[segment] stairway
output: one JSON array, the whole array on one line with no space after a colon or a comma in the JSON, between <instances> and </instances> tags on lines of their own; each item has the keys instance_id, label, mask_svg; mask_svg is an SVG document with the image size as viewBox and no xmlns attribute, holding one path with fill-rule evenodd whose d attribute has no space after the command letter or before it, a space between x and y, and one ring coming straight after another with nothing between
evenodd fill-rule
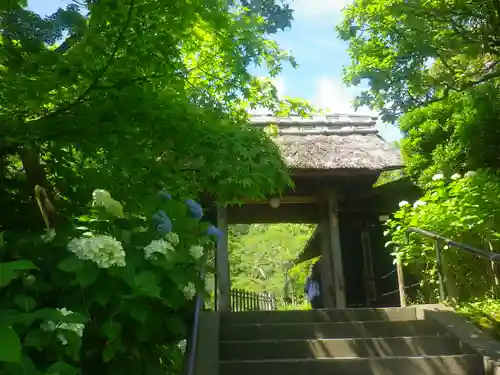
<instances>
[{"instance_id":1,"label":"stairway","mask_svg":"<svg viewBox=\"0 0 500 375\"><path fill-rule=\"evenodd\" d=\"M415 308L392 308L388 309L358 309L336 310L243 312L222 314L220 323L219 346L219 375L349 375L353 374L376 375L484 375L483 358L469 350L434 321L417 319Z\"/></svg>"}]
</instances>

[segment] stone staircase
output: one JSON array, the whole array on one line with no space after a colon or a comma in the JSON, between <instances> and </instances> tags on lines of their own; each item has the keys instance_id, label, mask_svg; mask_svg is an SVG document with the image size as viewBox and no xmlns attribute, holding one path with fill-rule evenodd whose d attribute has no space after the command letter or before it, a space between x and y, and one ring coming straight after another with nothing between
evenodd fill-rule
<instances>
[{"instance_id":1,"label":"stone staircase","mask_svg":"<svg viewBox=\"0 0 500 375\"><path fill-rule=\"evenodd\" d=\"M218 369L219 375L339 375L345 374L384 375L485 375L483 357L464 344L445 327L430 319L419 318L415 308L391 308L387 309L361 309L265 312L249 312L220 314Z\"/></svg>"}]
</instances>

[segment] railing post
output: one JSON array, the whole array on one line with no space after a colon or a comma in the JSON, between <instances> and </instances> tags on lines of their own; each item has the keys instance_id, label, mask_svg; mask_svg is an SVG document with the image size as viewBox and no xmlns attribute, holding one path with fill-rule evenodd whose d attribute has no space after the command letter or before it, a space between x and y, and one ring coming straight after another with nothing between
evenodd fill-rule
<instances>
[{"instance_id":1,"label":"railing post","mask_svg":"<svg viewBox=\"0 0 500 375\"><path fill-rule=\"evenodd\" d=\"M436 265L438 274L438 278L439 298L440 302L443 302L446 298L445 287L444 282L445 284L445 279L443 273L443 269L441 253L441 243L440 239L435 239Z\"/></svg>"},{"instance_id":2,"label":"railing post","mask_svg":"<svg viewBox=\"0 0 500 375\"><path fill-rule=\"evenodd\" d=\"M404 276L401 259L397 258L396 261L396 265L397 277L398 285L400 300L400 307L407 307L407 300L404 281Z\"/></svg>"}]
</instances>

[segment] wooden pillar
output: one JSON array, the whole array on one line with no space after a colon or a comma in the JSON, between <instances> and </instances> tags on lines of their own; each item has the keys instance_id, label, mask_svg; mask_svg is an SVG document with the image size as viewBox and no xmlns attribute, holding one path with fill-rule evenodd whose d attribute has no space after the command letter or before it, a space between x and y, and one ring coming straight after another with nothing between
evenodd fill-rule
<instances>
[{"instance_id":1,"label":"wooden pillar","mask_svg":"<svg viewBox=\"0 0 500 375\"><path fill-rule=\"evenodd\" d=\"M333 263L333 270L335 293L335 308L346 308L346 304L345 285L343 265L338 216L338 197L333 193L327 193L327 200L328 224L328 231L330 239L330 244L329 244L332 263Z\"/></svg>"},{"instance_id":2,"label":"wooden pillar","mask_svg":"<svg viewBox=\"0 0 500 375\"><path fill-rule=\"evenodd\" d=\"M325 201L325 205L320 209L321 217L319 224L319 231L321 246L321 270L322 292L322 296L324 308L335 308L335 293L333 271L333 266L330 248L330 240L328 220L327 206Z\"/></svg>"},{"instance_id":3,"label":"wooden pillar","mask_svg":"<svg viewBox=\"0 0 500 375\"><path fill-rule=\"evenodd\" d=\"M228 228L227 211L226 207L219 205L217 207L217 226L222 231L223 235L218 243L216 255L217 289L218 287L218 311L225 312L230 311L230 280L229 265L228 242Z\"/></svg>"},{"instance_id":4,"label":"wooden pillar","mask_svg":"<svg viewBox=\"0 0 500 375\"><path fill-rule=\"evenodd\" d=\"M375 280L375 276L373 262L373 256L372 251L370 234L368 225L363 229L361 231L361 242L363 254L363 276L365 292L365 300L366 306L371 306L377 300L377 296Z\"/></svg>"},{"instance_id":5,"label":"wooden pillar","mask_svg":"<svg viewBox=\"0 0 500 375\"><path fill-rule=\"evenodd\" d=\"M396 266L397 276L398 286L400 301L400 306L402 307L406 307L407 305L407 298L405 288L403 269L401 260L398 258L396 258Z\"/></svg>"}]
</instances>

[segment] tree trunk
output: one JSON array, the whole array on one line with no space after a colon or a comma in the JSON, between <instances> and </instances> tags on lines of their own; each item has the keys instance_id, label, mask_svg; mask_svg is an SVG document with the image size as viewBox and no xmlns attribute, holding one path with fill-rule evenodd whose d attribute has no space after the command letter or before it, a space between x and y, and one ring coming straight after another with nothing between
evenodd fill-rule
<instances>
[{"instance_id":1,"label":"tree trunk","mask_svg":"<svg viewBox=\"0 0 500 375\"><path fill-rule=\"evenodd\" d=\"M28 193L32 200L34 210L39 212L38 216L46 221L45 223L48 227L49 223L53 225L56 219L57 213L51 202L53 201L53 195L52 190L47 180L45 169L41 163L38 149L34 147L23 146L19 150L19 155L21 159L26 177ZM44 223L41 219L40 224Z\"/></svg>"}]
</instances>

